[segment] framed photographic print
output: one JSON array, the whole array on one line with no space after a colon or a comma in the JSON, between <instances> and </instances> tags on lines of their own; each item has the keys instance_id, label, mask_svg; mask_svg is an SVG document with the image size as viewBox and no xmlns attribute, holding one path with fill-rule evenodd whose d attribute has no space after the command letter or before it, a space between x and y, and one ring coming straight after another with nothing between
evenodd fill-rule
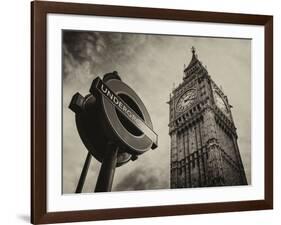
<instances>
[{"instance_id":1,"label":"framed photographic print","mask_svg":"<svg viewBox=\"0 0 281 225\"><path fill-rule=\"evenodd\" d=\"M32 48L31 95L32 104L31 195L31 222L35 224L176 215L269 209L273 208L273 16L145 8L36 1L31 3Z\"/></svg>"}]
</instances>

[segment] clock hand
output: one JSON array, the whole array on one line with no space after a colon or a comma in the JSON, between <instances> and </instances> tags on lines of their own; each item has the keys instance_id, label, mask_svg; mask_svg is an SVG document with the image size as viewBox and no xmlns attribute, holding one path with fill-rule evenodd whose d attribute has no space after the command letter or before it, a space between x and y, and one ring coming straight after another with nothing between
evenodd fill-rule
<instances>
[{"instance_id":1,"label":"clock hand","mask_svg":"<svg viewBox=\"0 0 281 225\"><path fill-rule=\"evenodd\" d=\"M191 96L186 99L184 99L184 102L187 102L189 100L193 100L194 98L194 96Z\"/></svg>"}]
</instances>

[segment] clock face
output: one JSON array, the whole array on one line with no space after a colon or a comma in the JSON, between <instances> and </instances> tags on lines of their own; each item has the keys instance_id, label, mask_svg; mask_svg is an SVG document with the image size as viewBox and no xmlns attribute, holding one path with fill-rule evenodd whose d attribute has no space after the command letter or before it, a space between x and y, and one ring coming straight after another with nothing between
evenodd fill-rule
<instances>
[{"instance_id":1,"label":"clock face","mask_svg":"<svg viewBox=\"0 0 281 225\"><path fill-rule=\"evenodd\" d=\"M228 110L224 100L223 99L220 94L216 91L214 91L214 96L216 104L220 110L221 109L225 114L228 114Z\"/></svg>"},{"instance_id":2,"label":"clock face","mask_svg":"<svg viewBox=\"0 0 281 225\"><path fill-rule=\"evenodd\" d=\"M176 110L179 112L182 112L187 108L195 101L196 97L197 94L196 89L190 89L186 91L179 99L176 106Z\"/></svg>"}]
</instances>

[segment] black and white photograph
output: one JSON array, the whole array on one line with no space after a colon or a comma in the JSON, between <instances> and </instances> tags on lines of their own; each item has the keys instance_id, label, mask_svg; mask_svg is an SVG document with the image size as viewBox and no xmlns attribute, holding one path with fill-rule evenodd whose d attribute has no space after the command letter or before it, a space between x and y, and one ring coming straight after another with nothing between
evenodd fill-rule
<instances>
[{"instance_id":1,"label":"black and white photograph","mask_svg":"<svg viewBox=\"0 0 281 225\"><path fill-rule=\"evenodd\" d=\"M94 31L62 30L62 37L62 115L63 136L62 157L62 194L105 192L195 188L226 188L230 186L251 185L251 39L191 36Z\"/></svg>"}]
</instances>

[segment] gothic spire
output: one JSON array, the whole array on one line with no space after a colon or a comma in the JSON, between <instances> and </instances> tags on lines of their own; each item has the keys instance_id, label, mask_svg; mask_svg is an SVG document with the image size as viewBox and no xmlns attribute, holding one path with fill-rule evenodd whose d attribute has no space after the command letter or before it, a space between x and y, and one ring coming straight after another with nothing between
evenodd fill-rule
<instances>
[{"instance_id":1,"label":"gothic spire","mask_svg":"<svg viewBox=\"0 0 281 225\"><path fill-rule=\"evenodd\" d=\"M184 75L185 73L184 79L186 78L195 72L199 70L201 70L206 71L206 70L202 64L198 59L196 52L196 50L194 46L193 45L191 49L192 55L192 57L190 62L186 68L184 68Z\"/></svg>"},{"instance_id":2,"label":"gothic spire","mask_svg":"<svg viewBox=\"0 0 281 225\"><path fill-rule=\"evenodd\" d=\"M191 48L193 56L195 56L195 52L196 50L194 46L191 47L193 48Z\"/></svg>"}]
</instances>

